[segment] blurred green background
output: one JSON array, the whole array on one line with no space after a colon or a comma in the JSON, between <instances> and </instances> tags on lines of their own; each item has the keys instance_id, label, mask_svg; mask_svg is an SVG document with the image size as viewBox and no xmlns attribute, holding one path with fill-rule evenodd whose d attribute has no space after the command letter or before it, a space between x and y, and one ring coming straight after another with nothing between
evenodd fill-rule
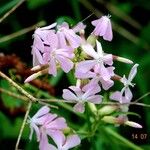
<instances>
[{"instance_id":1,"label":"blurred green background","mask_svg":"<svg viewBox=\"0 0 150 150\"><path fill-rule=\"evenodd\" d=\"M149 16L150 12L150 0L123 0L125 1L117 0L60 0L27 0L2 22L0 24L0 56L12 56L14 53L26 66L26 68L31 68L32 66L31 46L33 41L32 37L35 27L41 25L48 25L56 21L59 22L67 21L72 26L84 19L92 13L94 13L91 17L83 22L88 26L85 32L89 33L94 29L90 24L92 20L96 19L98 16L110 14L113 25L114 37L112 42L109 42L101 40L103 48L106 52L128 58L139 64L138 73L134 81L137 84L133 90L134 96L134 100L150 92L150 35L150 20ZM1 92L0 95L0 149L14 149L15 144L23 118L25 111L26 104L20 100ZM70 84L74 84L72 72L67 75L60 71L57 77L55 78L48 76L41 77L41 80L47 82L51 85L54 92L36 88L35 86L28 84L24 85L23 82L24 79L20 74L16 73L16 66L2 62L3 59L0 59L0 69L21 85L27 90L34 94L34 96L45 97L49 98L49 93L52 93L58 97L60 97L62 93L62 89L67 87ZM150 149L150 108L137 106L130 106L130 110L137 113L142 117L133 116L129 116L130 120L140 123L143 127L143 129L135 129L128 127L122 126L117 129L120 134L144 149ZM117 150L122 149L132 149L108 135L97 137L90 143L88 139L83 141L82 146L78 149L102 150L109 149L111 144L111 149ZM20 147L24 149L37 149L36 137L34 137L34 141L28 142L29 130L27 126L24 131ZM0 17L1 17L21 0L0 0ZM124 64L119 62L115 62L116 72L120 75L126 74L130 71L131 65ZM0 87L13 92L17 94L18 93L16 89L8 84L6 80L0 79ZM147 134L147 139L133 139L131 134ZM139 101L146 104L150 104L149 96L148 96ZM62 111L57 113L63 114L67 119L72 118L72 115ZM39 106L38 104L34 105L31 113L35 112ZM69 121L83 123L76 117ZM112 90L119 88L118 84Z\"/></svg>"}]
</instances>

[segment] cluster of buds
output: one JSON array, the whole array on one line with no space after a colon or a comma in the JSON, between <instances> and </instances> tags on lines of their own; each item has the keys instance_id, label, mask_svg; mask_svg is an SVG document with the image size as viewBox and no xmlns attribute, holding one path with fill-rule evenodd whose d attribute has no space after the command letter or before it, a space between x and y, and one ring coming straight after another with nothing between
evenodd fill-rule
<instances>
[{"instance_id":1,"label":"cluster of buds","mask_svg":"<svg viewBox=\"0 0 150 150\"><path fill-rule=\"evenodd\" d=\"M47 73L54 76L57 76L57 70L62 69L66 73L73 69L75 77L77 81L76 85L69 86L68 89L64 89L62 94L62 98L75 104L73 108L76 112L84 113L85 109L85 104L88 103L90 108L94 110L94 113L100 115L98 116L103 116L102 121L108 123L119 124L123 124L128 125L134 127L140 128L142 127L138 124L128 120L126 116L125 117L119 116L116 118L112 116L108 116L114 111L118 110L118 106L107 106L101 107L98 111L96 105L101 105L104 97L99 93L103 90L108 91L114 84L114 80L118 80L123 84L123 88L119 91L113 92L110 96L110 100L116 101L122 105L131 102L133 96L131 91L129 87L133 87L132 79L136 76L138 64L134 64L129 74L127 79L124 74L123 77L120 76L115 73L114 61L118 61L123 62L129 64L133 64L131 60L121 57L110 54L104 52L101 44L98 40L98 36L103 37L104 40L109 41L113 39L112 27L111 25L110 16L103 16L98 19L91 22L94 27L95 27L92 33L86 38L85 33L86 26L81 22L72 28L65 22L60 25L55 23L46 27L37 28L33 36L34 40L32 48L33 62L33 66L32 70L38 71L32 75L25 80L25 82L29 82L39 76ZM71 141L72 137L77 139L77 143L75 142L72 147L80 143L79 137L75 135L65 138L62 131L66 126L64 119L58 118L54 115L51 114L50 117L43 118L43 116L39 118L39 111L30 121L32 131L34 127L41 146L46 140L48 134L55 142L59 149L67 150L70 147L64 148L65 144L61 145L58 141L63 139L66 143ZM51 134L51 123L54 119L51 118L55 118L54 129L56 125L56 129ZM124 112L124 108L120 106L119 110ZM46 142L48 147L52 146ZM39 130L37 124L41 126Z\"/></svg>"}]
</instances>

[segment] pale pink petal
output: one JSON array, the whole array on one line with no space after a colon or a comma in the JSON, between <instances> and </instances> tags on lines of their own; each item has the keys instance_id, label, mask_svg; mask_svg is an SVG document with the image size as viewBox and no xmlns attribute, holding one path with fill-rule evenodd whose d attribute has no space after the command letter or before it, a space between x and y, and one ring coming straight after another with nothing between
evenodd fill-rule
<instances>
[{"instance_id":1,"label":"pale pink petal","mask_svg":"<svg viewBox=\"0 0 150 150\"><path fill-rule=\"evenodd\" d=\"M87 73L92 69L93 69L95 65L97 62L94 60L86 60L88 61L83 61L77 64L75 72L75 76L78 78L83 78L83 74L87 75L85 74ZM90 73L92 76L92 78L94 74L95 75L94 73L90 72Z\"/></svg>"},{"instance_id":2,"label":"pale pink petal","mask_svg":"<svg viewBox=\"0 0 150 150\"><path fill-rule=\"evenodd\" d=\"M80 144L81 142L80 137L77 135L70 135L68 136L67 136L65 144L63 147L64 150L67 150L72 148Z\"/></svg>"},{"instance_id":3,"label":"pale pink petal","mask_svg":"<svg viewBox=\"0 0 150 150\"><path fill-rule=\"evenodd\" d=\"M81 39L78 35L76 35L74 31L70 29L69 30L65 30L65 36L67 40L69 43L69 44L72 48L76 48L79 47L80 44L82 40Z\"/></svg>"},{"instance_id":4,"label":"pale pink petal","mask_svg":"<svg viewBox=\"0 0 150 150\"><path fill-rule=\"evenodd\" d=\"M85 44L81 45L81 47L85 53L86 53L90 56L96 59L100 58L99 57L95 50L93 48L90 44Z\"/></svg>"},{"instance_id":5,"label":"pale pink petal","mask_svg":"<svg viewBox=\"0 0 150 150\"><path fill-rule=\"evenodd\" d=\"M51 25L40 28L42 30L48 30L55 27L57 24L58 23L55 23L51 24Z\"/></svg>"},{"instance_id":6,"label":"pale pink petal","mask_svg":"<svg viewBox=\"0 0 150 150\"><path fill-rule=\"evenodd\" d=\"M91 22L93 26L97 26L97 24L102 22L102 21L101 17L100 19L95 20Z\"/></svg>"},{"instance_id":7,"label":"pale pink petal","mask_svg":"<svg viewBox=\"0 0 150 150\"><path fill-rule=\"evenodd\" d=\"M117 91L115 92L110 95L110 99L115 100L120 102L121 100L122 102L122 95L120 91Z\"/></svg>"},{"instance_id":8,"label":"pale pink petal","mask_svg":"<svg viewBox=\"0 0 150 150\"><path fill-rule=\"evenodd\" d=\"M48 106L44 106L40 108L37 112L32 118L37 118L42 116L46 114L50 111L50 108Z\"/></svg>"},{"instance_id":9,"label":"pale pink petal","mask_svg":"<svg viewBox=\"0 0 150 150\"><path fill-rule=\"evenodd\" d=\"M56 34L52 31L49 31L49 35L48 33L47 38L48 43L50 46L50 47L52 50L58 47L58 38Z\"/></svg>"},{"instance_id":10,"label":"pale pink petal","mask_svg":"<svg viewBox=\"0 0 150 150\"><path fill-rule=\"evenodd\" d=\"M113 63L113 61L112 54L107 54L102 58L104 59L104 63L110 65L114 64Z\"/></svg>"},{"instance_id":11,"label":"pale pink petal","mask_svg":"<svg viewBox=\"0 0 150 150\"><path fill-rule=\"evenodd\" d=\"M65 141L65 137L63 133L61 131L57 130L47 130L47 134L51 137L56 144L58 149L58 150L61 149L62 149L63 144L64 146Z\"/></svg>"},{"instance_id":12,"label":"pale pink petal","mask_svg":"<svg viewBox=\"0 0 150 150\"><path fill-rule=\"evenodd\" d=\"M58 115L54 114L48 113L46 116L45 114L46 118L44 122L44 125L46 125L54 120L57 116ZM39 119L41 119L40 117ZM41 123L41 125L42 125L42 124Z\"/></svg>"},{"instance_id":13,"label":"pale pink petal","mask_svg":"<svg viewBox=\"0 0 150 150\"><path fill-rule=\"evenodd\" d=\"M84 103L78 102L74 107L74 111L82 113L86 110L85 109Z\"/></svg>"},{"instance_id":14,"label":"pale pink petal","mask_svg":"<svg viewBox=\"0 0 150 150\"><path fill-rule=\"evenodd\" d=\"M96 40L97 50L98 55L99 57L103 57L103 52L102 47L100 42Z\"/></svg>"},{"instance_id":15,"label":"pale pink petal","mask_svg":"<svg viewBox=\"0 0 150 150\"><path fill-rule=\"evenodd\" d=\"M103 35L107 32L106 31L108 24L108 18L105 16L104 16L100 18L98 23L95 28L93 32L96 36L105 36Z\"/></svg>"},{"instance_id":16,"label":"pale pink petal","mask_svg":"<svg viewBox=\"0 0 150 150\"><path fill-rule=\"evenodd\" d=\"M66 48L64 49L57 49L55 50L55 54L65 56L63 57L72 58L70 59L74 58L75 55L74 54L72 50L73 49Z\"/></svg>"},{"instance_id":17,"label":"pale pink petal","mask_svg":"<svg viewBox=\"0 0 150 150\"><path fill-rule=\"evenodd\" d=\"M40 139L40 133L39 129L37 125L31 122L30 125L31 132L30 133L29 139L31 140L32 138L33 130L34 130L36 134L37 140L38 142Z\"/></svg>"},{"instance_id":18,"label":"pale pink petal","mask_svg":"<svg viewBox=\"0 0 150 150\"><path fill-rule=\"evenodd\" d=\"M101 78L100 77L100 81L104 90L107 90L114 85L114 81L110 79L111 80L105 80Z\"/></svg>"},{"instance_id":19,"label":"pale pink petal","mask_svg":"<svg viewBox=\"0 0 150 150\"><path fill-rule=\"evenodd\" d=\"M76 93L77 97L81 97L83 94L82 90L78 87L74 86L69 86L69 90L70 88L72 90Z\"/></svg>"},{"instance_id":20,"label":"pale pink petal","mask_svg":"<svg viewBox=\"0 0 150 150\"><path fill-rule=\"evenodd\" d=\"M107 27L104 35L103 36L104 40L111 41L112 41L113 36L111 23L109 18L107 22Z\"/></svg>"},{"instance_id":21,"label":"pale pink petal","mask_svg":"<svg viewBox=\"0 0 150 150\"><path fill-rule=\"evenodd\" d=\"M132 68L129 74L128 79L130 82L131 82L137 73L137 67L140 65L136 64L132 67Z\"/></svg>"},{"instance_id":22,"label":"pale pink petal","mask_svg":"<svg viewBox=\"0 0 150 150\"><path fill-rule=\"evenodd\" d=\"M38 35L35 34L34 37L33 48L35 48L41 51L42 52L44 52L44 46L43 42Z\"/></svg>"},{"instance_id":23,"label":"pale pink petal","mask_svg":"<svg viewBox=\"0 0 150 150\"><path fill-rule=\"evenodd\" d=\"M93 85L95 84L91 85L89 83L89 89L86 91L85 92L83 96L81 97L86 100L87 99L89 98L87 97L94 95L99 92L100 92L100 86L97 84ZM91 86L91 87L90 88L90 86ZM85 89L85 88L84 87L84 89Z\"/></svg>"},{"instance_id":24,"label":"pale pink petal","mask_svg":"<svg viewBox=\"0 0 150 150\"><path fill-rule=\"evenodd\" d=\"M65 37L63 33L58 31L57 34L59 43L59 47L62 48L66 47L67 44L66 43Z\"/></svg>"},{"instance_id":25,"label":"pale pink petal","mask_svg":"<svg viewBox=\"0 0 150 150\"><path fill-rule=\"evenodd\" d=\"M44 63L48 63L50 59L50 52L45 52L43 55L43 59Z\"/></svg>"},{"instance_id":26,"label":"pale pink petal","mask_svg":"<svg viewBox=\"0 0 150 150\"><path fill-rule=\"evenodd\" d=\"M131 100L133 96L131 91L128 86L125 90L125 98L129 100L130 101Z\"/></svg>"},{"instance_id":27,"label":"pale pink petal","mask_svg":"<svg viewBox=\"0 0 150 150\"><path fill-rule=\"evenodd\" d=\"M80 32L80 31L85 29L86 28L86 24L85 26L82 22L79 22L73 29L73 30L75 33Z\"/></svg>"},{"instance_id":28,"label":"pale pink petal","mask_svg":"<svg viewBox=\"0 0 150 150\"><path fill-rule=\"evenodd\" d=\"M62 94L63 99L71 101L76 101L78 99L76 95L69 90L68 89L64 89L63 92L63 96Z\"/></svg>"},{"instance_id":29,"label":"pale pink petal","mask_svg":"<svg viewBox=\"0 0 150 150\"><path fill-rule=\"evenodd\" d=\"M33 63L35 66L40 64L44 64L44 62L41 54L38 49L34 48L32 50L33 58L33 60L34 58ZM37 65L37 63L38 63L38 64Z\"/></svg>"},{"instance_id":30,"label":"pale pink petal","mask_svg":"<svg viewBox=\"0 0 150 150\"><path fill-rule=\"evenodd\" d=\"M46 125L47 130L48 129L59 130L65 129L67 127L66 120L64 118L60 117L58 118L57 118L51 122Z\"/></svg>"},{"instance_id":31,"label":"pale pink petal","mask_svg":"<svg viewBox=\"0 0 150 150\"><path fill-rule=\"evenodd\" d=\"M56 76L57 75L57 71L55 59L53 58L51 58L49 64L49 74L53 74L51 75Z\"/></svg>"},{"instance_id":32,"label":"pale pink petal","mask_svg":"<svg viewBox=\"0 0 150 150\"><path fill-rule=\"evenodd\" d=\"M125 76L124 74L123 78L120 79L121 82L125 85L126 85L128 81L126 77Z\"/></svg>"},{"instance_id":33,"label":"pale pink petal","mask_svg":"<svg viewBox=\"0 0 150 150\"><path fill-rule=\"evenodd\" d=\"M64 57L59 55L57 55L56 58L60 64L62 69L63 69L63 71L67 73L72 69L74 64L73 63L70 59Z\"/></svg>"},{"instance_id":34,"label":"pale pink petal","mask_svg":"<svg viewBox=\"0 0 150 150\"><path fill-rule=\"evenodd\" d=\"M102 96L98 95L91 95L93 96L89 96L87 99L87 101L95 104L100 104L102 101Z\"/></svg>"}]
</instances>

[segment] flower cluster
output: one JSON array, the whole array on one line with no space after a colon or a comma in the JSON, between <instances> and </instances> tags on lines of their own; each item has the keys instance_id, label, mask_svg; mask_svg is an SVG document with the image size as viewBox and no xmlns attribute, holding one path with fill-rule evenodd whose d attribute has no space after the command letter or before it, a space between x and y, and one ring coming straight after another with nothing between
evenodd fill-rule
<instances>
[{"instance_id":1,"label":"flower cluster","mask_svg":"<svg viewBox=\"0 0 150 150\"><path fill-rule=\"evenodd\" d=\"M65 136L63 132L67 127L67 125L65 119L61 117L59 117L55 114L49 113L50 109L49 107L45 106L43 106L33 117L28 119L28 124L29 122L31 131L30 133L30 141L32 138L33 131L35 131L37 138L38 143L39 141L39 149L42 150L67 150L80 144L80 139L78 135L74 134L75 133ZM56 145L53 145L49 143L48 138L49 137L54 141Z\"/></svg>"},{"instance_id":2,"label":"flower cluster","mask_svg":"<svg viewBox=\"0 0 150 150\"><path fill-rule=\"evenodd\" d=\"M133 87L132 79L136 76L138 64L133 65L128 77L127 79L124 74L123 77L120 76L115 73L114 61L118 61L123 62L129 64L133 64L131 60L111 54L104 52L101 44L98 40L98 36L102 36L104 40L111 41L113 37L110 16L103 16L99 19L95 20L91 22L94 27L93 32L86 38L84 33L86 26L81 22L72 28L65 22L60 25L56 23L49 26L36 29L33 36L34 40L32 48L33 62L33 66L32 70L39 71L26 79L25 82L28 82L34 79L40 75L47 73L57 77L57 70L62 69L66 73L73 69L75 77L77 80L77 85L69 86L68 89L64 89L62 95L63 99L72 103L75 103L74 108L73 106L75 112L85 113L86 103L87 103L92 112L94 109L94 114L98 115L103 116L101 120L106 123L123 124L138 128L141 128L142 126L134 122L128 120L128 117L125 115L111 116L111 113L115 111L119 111L123 112L128 111L128 106L133 96L131 91L129 87ZM65 120L62 118L57 117L57 115L49 113L49 107L43 107L29 120L31 129L30 140L32 136L33 130L35 130L37 137L37 139L40 143L40 149L46 150L47 149L56 149L55 146L59 149L66 150L75 146L80 143L80 138L76 134L65 136L63 131L67 126ZM122 90L114 92L110 94L110 100L114 100L121 105L115 106L110 106L110 105L102 107L101 104L104 98L100 93L102 90L107 91L115 84L114 80L119 80L124 86ZM48 135L57 144L54 146L48 143ZM96 107L97 104L101 107Z\"/></svg>"}]
</instances>

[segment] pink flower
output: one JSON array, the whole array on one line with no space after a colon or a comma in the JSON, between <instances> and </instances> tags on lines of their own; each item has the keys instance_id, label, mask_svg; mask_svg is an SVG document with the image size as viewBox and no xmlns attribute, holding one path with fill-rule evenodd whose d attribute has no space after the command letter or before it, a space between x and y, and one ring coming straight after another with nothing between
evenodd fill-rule
<instances>
[{"instance_id":1,"label":"pink flower","mask_svg":"<svg viewBox=\"0 0 150 150\"><path fill-rule=\"evenodd\" d=\"M99 92L100 92L100 87L98 85L94 84L92 86L92 84L88 86L84 86L82 89L78 87L74 86L70 86L69 89L65 89L64 88L62 97L67 100L70 101L77 103L76 105L75 103L74 109L75 111L83 113L85 109L84 107L85 103L86 102L90 102L96 104L97 104L101 103L102 99L102 96L98 95L95 94Z\"/></svg>"},{"instance_id":2,"label":"pink flower","mask_svg":"<svg viewBox=\"0 0 150 150\"><path fill-rule=\"evenodd\" d=\"M57 146L57 148L55 147L56 148L52 147L55 148L51 150L68 150L80 144L81 142L81 141L78 135L74 134L70 135L69 134L66 138L62 132L57 131L55 132L51 135L52 140L53 139Z\"/></svg>"},{"instance_id":3,"label":"pink flower","mask_svg":"<svg viewBox=\"0 0 150 150\"><path fill-rule=\"evenodd\" d=\"M66 48L64 47L69 46L74 49L75 48L79 47L81 43L82 39L75 33L73 29L69 29L69 25L65 22L61 25L58 25L57 27L58 29L57 34L59 41L59 47L62 48Z\"/></svg>"},{"instance_id":4,"label":"pink flower","mask_svg":"<svg viewBox=\"0 0 150 150\"><path fill-rule=\"evenodd\" d=\"M96 20L92 21L92 25L96 27L95 28L93 32L94 35L99 36L103 36L103 39L109 41L111 41L113 37L112 30L112 28L111 23L109 18L111 17L109 16L102 16L101 18Z\"/></svg>"},{"instance_id":5,"label":"pink flower","mask_svg":"<svg viewBox=\"0 0 150 150\"><path fill-rule=\"evenodd\" d=\"M31 129L29 138L31 141L32 138L33 132L35 129L35 132L37 137L37 141L41 140L40 139L40 134L39 125L43 125L47 119L49 111L50 111L50 108L46 106L43 107L39 110L37 112L31 119L29 116L28 123L30 123L30 129Z\"/></svg>"},{"instance_id":6,"label":"pink flower","mask_svg":"<svg viewBox=\"0 0 150 150\"><path fill-rule=\"evenodd\" d=\"M137 72L137 70L138 64L135 64L132 68L129 74L128 79L127 79L124 74L123 78L121 78L121 81L124 85L123 89L121 91L117 91L113 93L110 97L111 99L119 101L121 103L129 103L131 100L133 96L131 91L129 87L130 86L134 87L134 84L132 83L131 82L135 76Z\"/></svg>"},{"instance_id":7,"label":"pink flower","mask_svg":"<svg viewBox=\"0 0 150 150\"><path fill-rule=\"evenodd\" d=\"M41 131L43 131L47 133L47 131L51 132L49 131L61 130L65 129L67 126L65 119L61 117L57 117L57 116L58 115L49 113L50 109L46 106L45 106L41 108L33 117L28 120L28 123L30 123L30 130L31 128L30 136L30 140L32 139L32 135L34 130L35 130L37 138L37 141L40 141L41 140L40 135L41 137Z\"/></svg>"},{"instance_id":8,"label":"pink flower","mask_svg":"<svg viewBox=\"0 0 150 150\"><path fill-rule=\"evenodd\" d=\"M33 62L33 66L39 65L40 64L44 64L44 62L43 58L42 53L44 53L44 51L50 47L50 46L52 42L54 46L55 42L56 44L58 40L57 41L57 36L55 35L55 31L53 30L49 30L57 25L56 24L56 23L53 24L45 27L39 28L36 29L33 36L34 38L34 40L32 48Z\"/></svg>"},{"instance_id":9,"label":"pink flower","mask_svg":"<svg viewBox=\"0 0 150 150\"><path fill-rule=\"evenodd\" d=\"M68 48L56 49L58 48L53 48L52 50L46 51L43 55L43 59L47 65L48 63L49 65L49 74L53 74L51 75L56 76L57 74L57 65L59 64L63 71L67 73L72 69L74 65L72 61L69 59L72 59L74 56L73 50Z\"/></svg>"},{"instance_id":10,"label":"pink flower","mask_svg":"<svg viewBox=\"0 0 150 150\"><path fill-rule=\"evenodd\" d=\"M101 75L100 70L99 72L100 66L98 65L94 67L93 76L93 77L89 84L100 84L104 90L107 90L114 85L114 81L112 80L111 79L112 76L114 76L114 71L113 73L114 67L107 67L107 71L109 72L110 78L103 78L105 77Z\"/></svg>"},{"instance_id":11,"label":"pink flower","mask_svg":"<svg viewBox=\"0 0 150 150\"><path fill-rule=\"evenodd\" d=\"M97 52L94 50L92 46L88 44L84 45L81 46L85 53L86 53L93 58L95 59L91 60L86 60L81 62L77 64L76 69L76 70L75 74L77 78L93 78L95 77L97 73L99 73L101 77L105 80L109 80L110 79L112 75L109 70L109 69L104 66L107 65L111 66L113 63L112 59L112 55L110 54L105 54L102 49L101 44L97 41L96 40L97 48ZM97 70L95 73L92 71L91 71L92 69Z\"/></svg>"},{"instance_id":12,"label":"pink flower","mask_svg":"<svg viewBox=\"0 0 150 150\"><path fill-rule=\"evenodd\" d=\"M81 22L78 23L78 24L73 27L73 31L76 33L78 33L79 31L79 33L83 31L86 27L86 25L85 25Z\"/></svg>"}]
</instances>

